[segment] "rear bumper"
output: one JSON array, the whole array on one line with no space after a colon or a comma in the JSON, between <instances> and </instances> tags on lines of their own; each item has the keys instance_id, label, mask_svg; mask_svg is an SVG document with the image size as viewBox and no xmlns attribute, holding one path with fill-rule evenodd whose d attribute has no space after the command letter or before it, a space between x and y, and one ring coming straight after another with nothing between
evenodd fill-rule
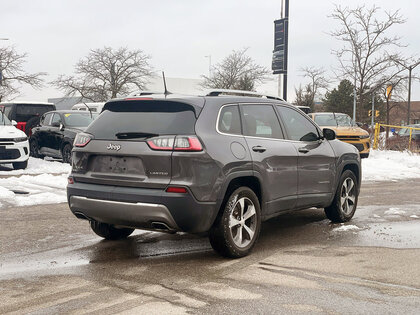
<instances>
[{"instance_id":1,"label":"rear bumper","mask_svg":"<svg viewBox=\"0 0 420 315\"><path fill-rule=\"evenodd\" d=\"M68 203L71 210L76 217L116 225L142 229L176 231L182 231L192 233L199 233L208 231L212 225L217 213L216 203L198 201L189 193L167 193L163 190L89 184L76 182L73 184L69 184L67 188Z\"/></svg>"}]
</instances>

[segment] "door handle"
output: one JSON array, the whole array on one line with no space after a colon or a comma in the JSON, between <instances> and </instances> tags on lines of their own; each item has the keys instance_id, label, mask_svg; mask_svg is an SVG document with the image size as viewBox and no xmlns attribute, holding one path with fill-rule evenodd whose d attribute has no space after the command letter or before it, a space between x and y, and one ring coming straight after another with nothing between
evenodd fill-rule
<instances>
[{"instance_id":1,"label":"door handle","mask_svg":"<svg viewBox=\"0 0 420 315\"><path fill-rule=\"evenodd\" d=\"M302 153L307 153L310 151L308 149L304 148L299 148L298 151Z\"/></svg>"},{"instance_id":2,"label":"door handle","mask_svg":"<svg viewBox=\"0 0 420 315\"><path fill-rule=\"evenodd\" d=\"M261 153L266 151L266 148L265 148L261 146L255 146L251 148L253 149L252 150L255 152L257 152Z\"/></svg>"}]
</instances>

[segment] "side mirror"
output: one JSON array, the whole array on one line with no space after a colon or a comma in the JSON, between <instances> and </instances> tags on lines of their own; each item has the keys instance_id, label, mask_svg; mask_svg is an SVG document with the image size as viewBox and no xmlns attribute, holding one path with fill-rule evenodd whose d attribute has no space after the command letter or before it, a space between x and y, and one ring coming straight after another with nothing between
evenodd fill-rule
<instances>
[{"instance_id":1,"label":"side mirror","mask_svg":"<svg viewBox=\"0 0 420 315\"><path fill-rule=\"evenodd\" d=\"M332 140L336 139L336 134L334 130L328 128L324 128L323 131L323 135L326 140Z\"/></svg>"},{"instance_id":2,"label":"side mirror","mask_svg":"<svg viewBox=\"0 0 420 315\"><path fill-rule=\"evenodd\" d=\"M11 123L13 126L17 126L17 122L14 120L12 120Z\"/></svg>"},{"instance_id":3,"label":"side mirror","mask_svg":"<svg viewBox=\"0 0 420 315\"><path fill-rule=\"evenodd\" d=\"M65 130L64 129L64 126L61 122L59 125L60 132L61 131Z\"/></svg>"},{"instance_id":4,"label":"side mirror","mask_svg":"<svg viewBox=\"0 0 420 315\"><path fill-rule=\"evenodd\" d=\"M53 122L51 125L53 127L60 127L61 123L57 122Z\"/></svg>"}]
</instances>

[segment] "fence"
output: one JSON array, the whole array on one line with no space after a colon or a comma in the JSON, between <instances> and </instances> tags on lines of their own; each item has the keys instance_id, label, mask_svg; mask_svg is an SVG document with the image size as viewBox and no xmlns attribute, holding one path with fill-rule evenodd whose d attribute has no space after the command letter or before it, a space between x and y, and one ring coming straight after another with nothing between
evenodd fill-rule
<instances>
[{"instance_id":1,"label":"fence","mask_svg":"<svg viewBox=\"0 0 420 315\"><path fill-rule=\"evenodd\" d=\"M420 128L404 126L390 125L376 123L375 128L373 145L373 149L378 149L379 145L380 131L381 127L389 128L404 129L409 129L408 144L408 150L412 151L416 151L419 149L417 148L412 148L413 136L413 130L420 130ZM397 145L394 149L400 149ZM388 143L386 143L386 147L388 147Z\"/></svg>"}]
</instances>

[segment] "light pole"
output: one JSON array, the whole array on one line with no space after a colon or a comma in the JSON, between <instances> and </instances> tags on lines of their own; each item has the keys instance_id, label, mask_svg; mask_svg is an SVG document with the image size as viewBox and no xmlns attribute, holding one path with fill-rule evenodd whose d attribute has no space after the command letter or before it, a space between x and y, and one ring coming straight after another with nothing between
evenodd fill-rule
<instances>
[{"instance_id":1,"label":"light pole","mask_svg":"<svg viewBox=\"0 0 420 315\"><path fill-rule=\"evenodd\" d=\"M403 67L403 68L407 69L409 73L408 82L408 90L407 109L407 125L411 124L410 123L410 115L411 97L411 89L412 73L413 69L417 67L420 63L420 61L417 61L417 62L413 64L408 66L405 64L397 60L394 61Z\"/></svg>"},{"instance_id":2,"label":"light pole","mask_svg":"<svg viewBox=\"0 0 420 315\"><path fill-rule=\"evenodd\" d=\"M212 71L212 70L211 55L207 55L203 57L210 59L209 60L209 77L211 77Z\"/></svg>"},{"instance_id":3,"label":"light pole","mask_svg":"<svg viewBox=\"0 0 420 315\"><path fill-rule=\"evenodd\" d=\"M412 70L420 64L420 61L415 64L408 67L409 73L408 92L407 109L407 125L411 124L410 123L410 115L411 97L411 86L412 74Z\"/></svg>"}]
</instances>

